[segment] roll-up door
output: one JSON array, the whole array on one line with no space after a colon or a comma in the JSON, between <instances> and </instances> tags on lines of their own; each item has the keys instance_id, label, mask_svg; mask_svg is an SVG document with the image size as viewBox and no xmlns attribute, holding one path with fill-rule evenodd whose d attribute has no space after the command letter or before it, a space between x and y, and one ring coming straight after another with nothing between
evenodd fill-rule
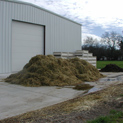
<instances>
[{"instance_id":1,"label":"roll-up door","mask_svg":"<svg viewBox=\"0 0 123 123\"><path fill-rule=\"evenodd\" d=\"M18 71L22 69L25 64L28 63L28 62L30 59L32 57L39 54L43 54L44 50L44 27L39 25L32 24L20 22L14 21L12 21L12 72Z\"/></svg>"}]
</instances>

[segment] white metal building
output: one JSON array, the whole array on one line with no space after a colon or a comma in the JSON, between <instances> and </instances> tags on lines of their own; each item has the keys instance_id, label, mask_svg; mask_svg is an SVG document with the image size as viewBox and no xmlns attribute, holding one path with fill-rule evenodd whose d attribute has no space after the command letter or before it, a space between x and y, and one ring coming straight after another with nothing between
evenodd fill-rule
<instances>
[{"instance_id":1,"label":"white metal building","mask_svg":"<svg viewBox=\"0 0 123 123\"><path fill-rule=\"evenodd\" d=\"M78 23L68 19L49 11L32 4L23 2L8 0L0 0L0 73L10 73L12 72L21 70L25 64L29 61L30 58L38 54L45 54L43 55L53 54L53 52L73 52L77 50L81 50L81 24Z\"/></svg>"}]
</instances>

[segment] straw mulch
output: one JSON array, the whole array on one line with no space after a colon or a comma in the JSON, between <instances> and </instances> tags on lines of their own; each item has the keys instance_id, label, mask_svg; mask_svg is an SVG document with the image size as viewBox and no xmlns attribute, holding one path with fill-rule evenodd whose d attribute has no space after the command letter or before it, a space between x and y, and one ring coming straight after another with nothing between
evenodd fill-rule
<instances>
[{"instance_id":1,"label":"straw mulch","mask_svg":"<svg viewBox=\"0 0 123 123\"><path fill-rule=\"evenodd\" d=\"M71 85L75 85L83 82L84 81L93 81L97 80L102 77L103 77L96 68L84 60L81 60L77 58L71 59L58 59L51 55L46 56L42 55L39 55L32 57L30 61L24 66L23 70L22 70L15 74L10 75L9 77L4 80L7 82L13 84L19 84L19 85L35 87L42 86L60 86Z\"/></svg>"}]
</instances>

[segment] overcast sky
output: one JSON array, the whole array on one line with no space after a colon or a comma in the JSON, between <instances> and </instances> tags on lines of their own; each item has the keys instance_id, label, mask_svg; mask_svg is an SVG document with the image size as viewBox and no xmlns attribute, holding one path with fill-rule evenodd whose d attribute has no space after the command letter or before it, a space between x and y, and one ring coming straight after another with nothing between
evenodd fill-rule
<instances>
[{"instance_id":1,"label":"overcast sky","mask_svg":"<svg viewBox=\"0 0 123 123\"><path fill-rule=\"evenodd\" d=\"M49 10L66 17L78 22L82 24L82 34L84 39L86 35L95 37L97 36L101 37L104 32L107 31L115 31L121 34L122 34L123 28L123 17L122 12L123 4L123 0L23 0L21 1L31 2L37 5Z\"/></svg>"}]
</instances>

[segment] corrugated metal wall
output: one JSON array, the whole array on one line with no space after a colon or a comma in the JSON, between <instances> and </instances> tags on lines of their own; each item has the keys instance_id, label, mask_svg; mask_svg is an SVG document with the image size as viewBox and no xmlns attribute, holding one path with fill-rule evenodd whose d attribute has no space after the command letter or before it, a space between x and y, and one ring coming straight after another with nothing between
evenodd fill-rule
<instances>
[{"instance_id":1,"label":"corrugated metal wall","mask_svg":"<svg viewBox=\"0 0 123 123\"><path fill-rule=\"evenodd\" d=\"M45 10L31 5L32 4L26 4L19 2L14 2L4 1L0 0L0 73L7 73L11 72L11 66L12 62L11 55L11 46L12 46L11 42L12 24L12 20L14 20L26 22L35 24L44 25L45 27L45 51L46 55L49 54L53 54L53 52L59 52L57 51L66 52L72 52L76 50L80 50L81 48L81 25L72 21L69 20Z\"/></svg>"}]
</instances>

